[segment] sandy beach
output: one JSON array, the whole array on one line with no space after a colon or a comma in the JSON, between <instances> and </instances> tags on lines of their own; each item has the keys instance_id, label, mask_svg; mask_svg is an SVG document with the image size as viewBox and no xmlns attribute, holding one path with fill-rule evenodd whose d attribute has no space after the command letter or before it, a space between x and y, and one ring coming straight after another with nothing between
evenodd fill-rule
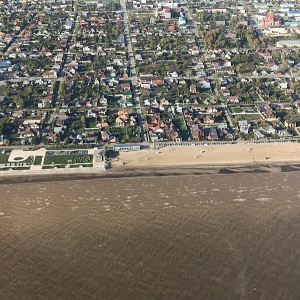
<instances>
[{"instance_id":1,"label":"sandy beach","mask_svg":"<svg viewBox=\"0 0 300 300\"><path fill-rule=\"evenodd\" d=\"M213 166L217 167L228 166L250 166L281 164L300 163L300 143L290 143L253 144L246 143L210 146L212 145L202 146L183 146L165 147L157 149L146 149L136 152L121 152L117 158L112 163L112 168L117 170L132 168L163 167L177 166L178 167L206 167Z\"/></svg>"},{"instance_id":2,"label":"sandy beach","mask_svg":"<svg viewBox=\"0 0 300 300\"><path fill-rule=\"evenodd\" d=\"M128 177L151 176L190 175L213 174L233 172L247 173L248 172L270 172L275 173L283 171L300 171L300 143L294 143L250 144L243 144L239 144L196 146L183 146L165 147L157 149L147 148L140 151L126 152L116 153L115 157L111 159L111 168L106 171L100 170L93 168L63 168L43 170L39 169L25 170L16 171L12 170L0 172L0 183L61 181L70 180L82 180L100 178L115 178Z\"/></svg>"}]
</instances>

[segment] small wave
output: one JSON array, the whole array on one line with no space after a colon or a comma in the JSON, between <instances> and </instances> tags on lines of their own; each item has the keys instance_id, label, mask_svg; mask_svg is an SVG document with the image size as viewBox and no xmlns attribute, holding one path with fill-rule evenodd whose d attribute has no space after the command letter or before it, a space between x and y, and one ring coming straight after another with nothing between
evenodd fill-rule
<instances>
[{"instance_id":1,"label":"small wave","mask_svg":"<svg viewBox=\"0 0 300 300\"><path fill-rule=\"evenodd\" d=\"M246 199L242 198L237 198L233 200L236 202L243 202L248 201Z\"/></svg>"},{"instance_id":2,"label":"small wave","mask_svg":"<svg viewBox=\"0 0 300 300\"><path fill-rule=\"evenodd\" d=\"M273 199L272 198L268 198L260 197L262 198L257 198L256 201L265 202L269 202Z\"/></svg>"}]
</instances>

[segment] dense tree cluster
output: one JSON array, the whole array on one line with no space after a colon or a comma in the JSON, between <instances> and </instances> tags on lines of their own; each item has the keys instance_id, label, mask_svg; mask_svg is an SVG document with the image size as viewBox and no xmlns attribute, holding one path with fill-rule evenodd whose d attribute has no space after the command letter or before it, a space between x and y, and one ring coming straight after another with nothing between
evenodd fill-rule
<instances>
[{"instance_id":1,"label":"dense tree cluster","mask_svg":"<svg viewBox=\"0 0 300 300\"><path fill-rule=\"evenodd\" d=\"M205 48L212 49L218 49L227 48L231 45L230 44L224 33L224 28L220 27L218 28L207 30L202 30L199 32L203 41Z\"/></svg>"}]
</instances>

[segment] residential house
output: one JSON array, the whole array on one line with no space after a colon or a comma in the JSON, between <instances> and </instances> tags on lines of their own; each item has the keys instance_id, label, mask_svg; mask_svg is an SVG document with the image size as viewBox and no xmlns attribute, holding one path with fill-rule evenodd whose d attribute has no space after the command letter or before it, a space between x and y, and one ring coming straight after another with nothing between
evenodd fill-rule
<instances>
[{"instance_id":1,"label":"residential house","mask_svg":"<svg viewBox=\"0 0 300 300\"><path fill-rule=\"evenodd\" d=\"M237 103L235 104L240 103L241 99L239 96L228 96L227 98L226 96L226 101L229 103Z\"/></svg>"},{"instance_id":2,"label":"residential house","mask_svg":"<svg viewBox=\"0 0 300 300\"><path fill-rule=\"evenodd\" d=\"M191 128L191 133L193 140L197 141L201 140L204 135L203 127L202 129L199 125L200 124L194 124Z\"/></svg>"},{"instance_id":3,"label":"residential house","mask_svg":"<svg viewBox=\"0 0 300 300\"><path fill-rule=\"evenodd\" d=\"M267 103L264 104L258 107L258 109L263 116L268 120L275 120L276 118L276 111L272 109L272 107Z\"/></svg>"},{"instance_id":4,"label":"residential house","mask_svg":"<svg viewBox=\"0 0 300 300\"><path fill-rule=\"evenodd\" d=\"M57 113L55 117L56 117L56 120L65 122L68 118L68 116L65 111L61 110L60 109L59 113Z\"/></svg>"},{"instance_id":5,"label":"residential house","mask_svg":"<svg viewBox=\"0 0 300 300\"><path fill-rule=\"evenodd\" d=\"M206 124L214 124L215 121L213 116L211 115L207 115L203 118L203 122Z\"/></svg>"},{"instance_id":6,"label":"residential house","mask_svg":"<svg viewBox=\"0 0 300 300\"><path fill-rule=\"evenodd\" d=\"M279 84L279 87L282 89L287 89L288 88L288 84L286 80L282 80Z\"/></svg>"},{"instance_id":7,"label":"residential house","mask_svg":"<svg viewBox=\"0 0 300 300\"><path fill-rule=\"evenodd\" d=\"M291 135L287 130L278 130L277 133L278 134L280 138L292 137L292 133Z\"/></svg>"},{"instance_id":8,"label":"residential house","mask_svg":"<svg viewBox=\"0 0 300 300\"><path fill-rule=\"evenodd\" d=\"M248 134L249 132L250 126L251 128L251 123L247 120L240 120L238 125L241 133Z\"/></svg>"},{"instance_id":9,"label":"residential house","mask_svg":"<svg viewBox=\"0 0 300 300\"><path fill-rule=\"evenodd\" d=\"M270 96L270 92L271 93L269 89L258 89L257 91L260 96L262 97L266 97L266 98Z\"/></svg>"},{"instance_id":10,"label":"residential house","mask_svg":"<svg viewBox=\"0 0 300 300\"><path fill-rule=\"evenodd\" d=\"M190 87L190 93L194 94L197 93L197 86L195 84L191 84Z\"/></svg>"},{"instance_id":11,"label":"residential house","mask_svg":"<svg viewBox=\"0 0 300 300\"><path fill-rule=\"evenodd\" d=\"M229 88L225 87L221 87L221 91L222 91L224 97L228 97L231 96L231 93Z\"/></svg>"},{"instance_id":12,"label":"residential house","mask_svg":"<svg viewBox=\"0 0 300 300\"><path fill-rule=\"evenodd\" d=\"M206 89L210 89L211 87L211 85L208 79L201 79L201 81L200 81L202 84L201 88Z\"/></svg>"},{"instance_id":13,"label":"residential house","mask_svg":"<svg viewBox=\"0 0 300 300\"><path fill-rule=\"evenodd\" d=\"M121 84L123 91L128 92L130 92L131 88L130 83L128 82L124 83Z\"/></svg>"},{"instance_id":14,"label":"residential house","mask_svg":"<svg viewBox=\"0 0 300 300\"><path fill-rule=\"evenodd\" d=\"M276 133L276 132L275 128L268 124L262 124L259 128L260 131L266 134L271 135Z\"/></svg>"},{"instance_id":15,"label":"residential house","mask_svg":"<svg viewBox=\"0 0 300 300\"><path fill-rule=\"evenodd\" d=\"M29 129L31 128L26 128L25 130L20 132L19 138L31 138L35 136L35 133L31 130Z\"/></svg>"},{"instance_id":16,"label":"residential house","mask_svg":"<svg viewBox=\"0 0 300 300\"><path fill-rule=\"evenodd\" d=\"M53 129L53 132L57 134L58 134L64 131L64 126L57 124L56 124Z\"/></svg>"},{"instance_id":17,"label":"residential house","mask_svg":"<svg viewBox=\"0 0 300 300\"><path fill-rule=\"evenodd\" d=\"M243 17L243 18L240 19L239 24L243 26L248 26L248 20L247 19Z\"/></svg>"},{"instance_id":18,"label":"residential house","mask_svg":"<svg viewBox=\"0 0 300 300\"><path fill-rule=\"evenodd\" d=\"M154 85L163 85L164 83L164 79L161 77L156 76L151 74L149 75L141 75L143 74L140 75L141 83L150 83Z\"/></svg>"},{"instance_id":19,"label":"residential house","mask_svg":"<svg viewBox=\"0 0 300 300\"><path fill-rule=\"evenodd\" d=\"M164 7L164 15L165 19L171 19L171 13L170 9L166 7L165 9Z\"/></svg>"},{"instance_id":20,"label":"residential house","mask_svg":"<svg viewBox=\"0 0 300 300\"><path fill-rule=\"evenodd\" d=\"M210 127L208 128L204 128L204 134L207 140L211 141L215 141L219 140L218 132L216 127Z\"/></svg>"},{"instance_id":21,"label":"residential house","mask_svg":"<svg viewBox=\"0 0 300 300\"><path fill-rule=\"evenodd\" d=\"M297 101L296 106L298 113L300 113L300 102L298 102Z\"/></svg>"},{"instance_id":22,"label":"residential house","mask_svg":"<svg viewBox=\"0 0 300 300\"><path fill-rule=\"evenodd\" d=\"M288 128L292 128L292 129L296 128L296 121L291 118L286 120L285 119L284 125Z\"/></svg>"},{"instance_id":23,"label":"residential house","mask_svg":"<svg viewBox=\"0 0 300 300\"><path fill-rule=\"evenodd\" d=\"M265 138L265 135L258 129L253 129L253 132L255 136L259 139Z\"/></svg>"},{"instance_id":24,"label":"residential house","mask_svg":"<svg viewBox=\"0 0 300 300\"><path fill-rule=\"evenodd\" d=\"M0 64L0 68L4 68L3 67L5 68L11 66L12 63L11 60L3 60L5 61L1 61Z\"/></svg>"},{"instance_id":25,"label":"residential house","mask_svg":"<svg viewBox=\"0 0 300 300\"><path fill-rule=\"evenodd\" d=\"M43 74L43 78L55 79L57 78L57 74L56 70L49 70L51 71L47 71Z\"/></svg>"}]
</instances>

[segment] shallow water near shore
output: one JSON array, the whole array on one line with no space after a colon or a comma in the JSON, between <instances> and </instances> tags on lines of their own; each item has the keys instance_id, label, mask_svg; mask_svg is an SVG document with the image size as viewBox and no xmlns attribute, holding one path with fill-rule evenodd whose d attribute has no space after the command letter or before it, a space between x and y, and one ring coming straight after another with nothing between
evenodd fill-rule
<instances>
[{"instance_id":1,"label":"shallow water near shore","mask_svg":"<svg viewBox=\"0 0 300 300\"><path fill-rule=\"evenodd\" d=\"M0 299L299 299L300 262L299 258L300 238L300 192L298 172L245 173L233 174L231 169L222 171L229 174L213 174L159 177L109 178L54 181L1 184L0 211L0 250L1 256Z\"/></svg>"}]
</instances>

